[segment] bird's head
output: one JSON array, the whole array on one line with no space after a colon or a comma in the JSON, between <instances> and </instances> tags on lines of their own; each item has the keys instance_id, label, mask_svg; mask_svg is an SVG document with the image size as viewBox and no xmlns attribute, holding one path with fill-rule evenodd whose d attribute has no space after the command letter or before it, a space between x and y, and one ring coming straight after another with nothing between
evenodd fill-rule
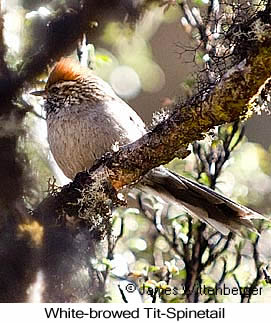
<instances>
[{"instance_id":1,"label":"bird's head","mask_svg":"<svg viewBox=\"0 0 271 323\"><path fill-rule=\"evenodd\" d=\"M56 63L50 73L46 84L44 90L32 92L31 95L41 96L46 100L45 109L47 113L56 112L64 108L84 103L94 103L101 102L107 98L115 95L113 91L109 85L101 79L93 74L89 69L83 67L73 59L69 58L63 58L58 62Z\"/></svg>"},{"instance_id":2,"label":"bird's head","mask_svg":"<svg viewBox=\"0 0 271 323\"><path fill-rule=\"evenodd\" d=\"M63 58L57 62L49 74L49 76L45 86L44 90L37 91L31 92L32 95L41 96L47 99L47 95L61 93L65 89L66 89L87 77L90 73L89 69L84 68L78 63L74 60L70 58Z\"/></svg>"}]
</instances>

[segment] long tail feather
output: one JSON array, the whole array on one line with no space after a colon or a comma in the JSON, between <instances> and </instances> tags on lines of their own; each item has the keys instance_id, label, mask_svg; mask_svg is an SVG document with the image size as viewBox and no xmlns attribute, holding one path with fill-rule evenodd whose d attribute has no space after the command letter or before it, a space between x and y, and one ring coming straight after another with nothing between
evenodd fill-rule
<instances>
[{"instance_id":1,"label":"long tail feather","mask_svg":"<svg viewBox=\"0 0 271 323\"><path fill-rule=\"evenodd\" d=\"M245 227L252 231L257 232L257 231L251 219L266 219L264 216L246 207L242 206L237 203L205 186L204 186L174 173L161 166L154 169L145 176L143 183L143 188L155 194L159 194L164 200L169 201L181 206L183 208L190 214L197 217L201 220L212 226L226 236L231 231L239 234L242 227Z\"/></svg>"}]
</instances>

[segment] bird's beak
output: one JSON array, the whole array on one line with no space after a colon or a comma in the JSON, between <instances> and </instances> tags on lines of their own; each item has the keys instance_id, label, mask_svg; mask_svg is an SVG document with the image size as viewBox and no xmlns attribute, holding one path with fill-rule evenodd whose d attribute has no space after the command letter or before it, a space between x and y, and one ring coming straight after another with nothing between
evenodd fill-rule
<instances>
[{"instance_id":1,"label":"bird's beak","mask_svg":"<svg viewBox=\"0 0 271 323\"><path fill-rule=\"evenodd\" d=\"M46 94L46 90L42 90L38 91L30 92L31 95L40 96L44 97Z\"/></svg>"}]
</instances>

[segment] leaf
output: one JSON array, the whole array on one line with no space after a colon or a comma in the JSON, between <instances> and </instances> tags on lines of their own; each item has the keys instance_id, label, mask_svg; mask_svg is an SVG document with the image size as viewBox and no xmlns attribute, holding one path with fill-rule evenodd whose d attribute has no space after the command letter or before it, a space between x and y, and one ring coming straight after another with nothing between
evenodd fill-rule
<instances>
[{"instance_id":1,"label":"leaf","mask_svg":"<svg viewBox=\"0 0 271 323\"><path fill-rule=\"evenodd\" d=\"M180 270L177 276L180 280L183 279L181 280L185 280L187 276L187 273L185 268L181 270Z\"/></svg>"},{"instance_id":2,"label":"leaf","mask_svg":"<svg viewBox=\"0 0 271 323\"><path fill-rule=\"evenodd\" d=\"M158 266L149 266L148 268L148 272L156 272L160 270L160 267Z\"/></svg>"},{"instance_id":3,"label":"leaf","mask_svg":"<svg viewBox=\"0 0 271 323\"><path fill-rule=\"evenodd\" d=\"M97 60L107 63L111 63L112 61L112 60L109 56L101 54L97 54L96 56L96 60Z\"/></svg>"},{"instance_id":4,"label":"leaf","mask_svg":"<svg viewBox=\"0 0 271 323\"><path fill-rule=\"evenodd\" d=\"M204 172L202 172L200 177L199 182L209 187L211 183L210 184L210 179L206 173Z\"/></svg>"},{"instance_id":5,"label":"leaf","mask_svg":"<svg viewBox=\"0 0 271 323\"><path fill-rule=\"evenodd\" d=\"M248 236L249 240L253 243L255 243L258 236L258 234L254 232L248 232Z\"/></svg>"},{"instance_id":6,"label":"leaf","mask_svg":"<svg viewBox=\"0 0 271 323\"><path fill-rule=\"evenodd\" d=\"M106 267L109 267L107 268L112 269L113 268L110 260L106 258L103 258L102 260L102 264L106 265Z\"/></svg>"}]
</instances>

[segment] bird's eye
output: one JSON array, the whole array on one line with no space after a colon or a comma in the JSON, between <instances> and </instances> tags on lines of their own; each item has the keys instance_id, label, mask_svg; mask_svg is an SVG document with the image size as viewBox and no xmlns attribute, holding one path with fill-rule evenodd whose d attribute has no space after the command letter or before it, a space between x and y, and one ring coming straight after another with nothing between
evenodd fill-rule
<instances>
[{"instance_id":1,"label":"bird's eye","mask_svg":"<svg viewBox=\"0 0 271 323\"><path fill-rule=\"evenodd\" d=\"M53 93L57 93L58 91L58 87L54 86L50 88L50 92Z\"/></svg>"}]
</instances>

